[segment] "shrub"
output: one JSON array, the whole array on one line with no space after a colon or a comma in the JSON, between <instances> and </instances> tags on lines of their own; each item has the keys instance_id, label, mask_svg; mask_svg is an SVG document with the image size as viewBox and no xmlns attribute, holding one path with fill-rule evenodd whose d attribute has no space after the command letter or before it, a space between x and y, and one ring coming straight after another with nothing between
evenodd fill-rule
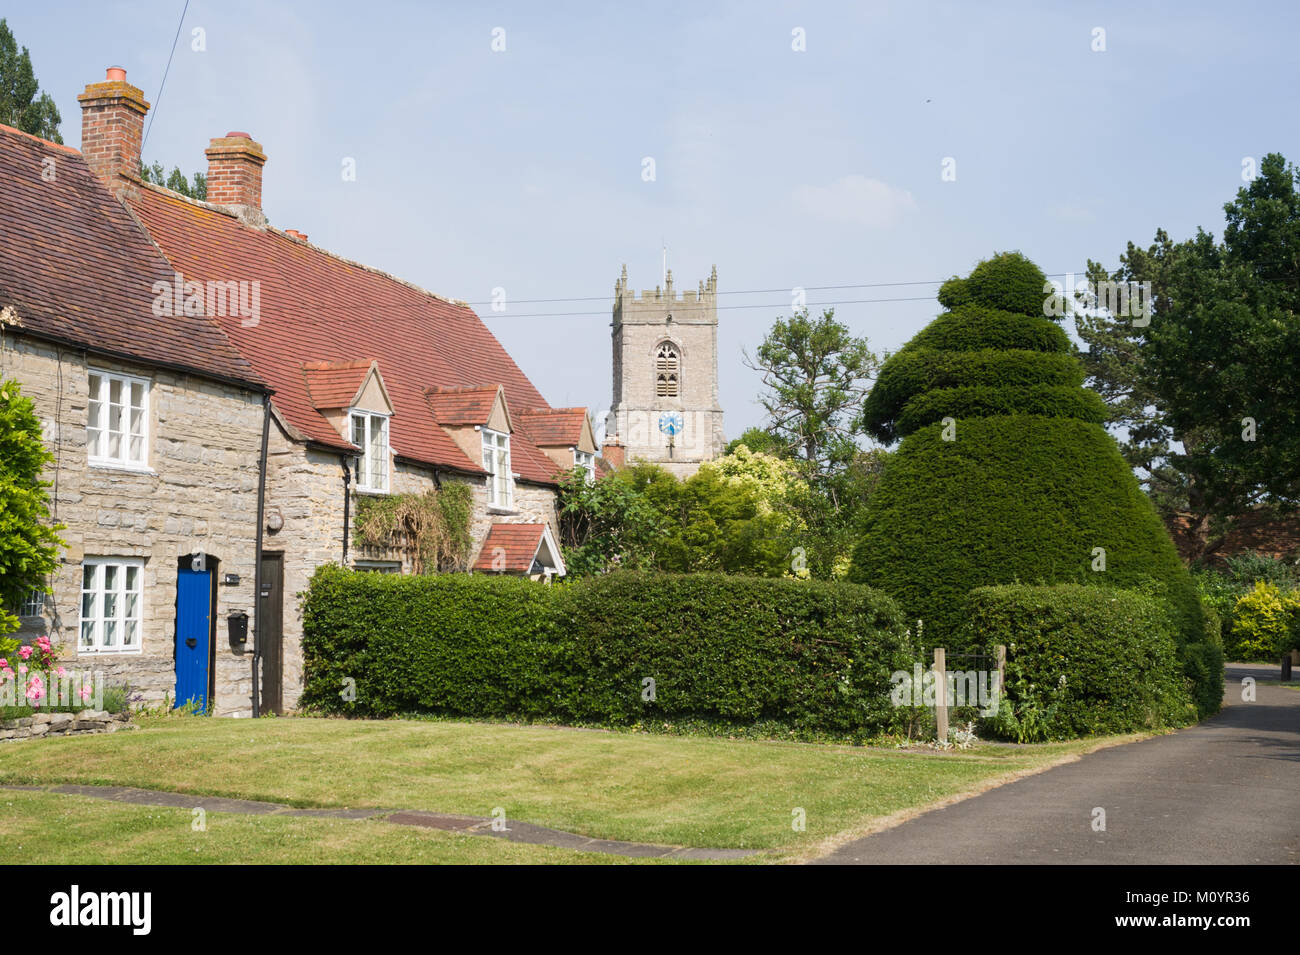
<instances>
[{"instance_id":1,"label":"shrub","mask_svg":"<svg viewBox=\"0 0 1300 955\"><path fill-rule=\"evenodd\" d=\"M360 574L324 566L314 575L304 606L305 706L358 715L387 715L410 712L625 725L648 721L713 723L728 726L770 725L808 734L864 735L887 729L898 716L889 704L890 674L913 660L897 606L882 594L854 585L707 574L691 575L621 572L547 587L527 580L481 576L410 577ZM340 695L355 680L354 700Z\"/></svg>"},{"instance_id":2,"label":"shrub","mask_svg":"<svg viewBox=\"0 0 1300 955\"><path fill-rule=\"evenodd\" d=\"M551 627L551 590L526 579L501 576L438 575L416 576L357 573L329 565L317 569L304 604L304 660L307 676L302 705L357 715L387 716L407 710L484 716L543 715L546 701L557 689L547 681L553 674L550 658L555 642Z\"/></svg>"},{"instance_id":3,"label":"shrub","mask_svg":"<svg viewBox=\"0 0 1300 955\"><path fill-rule=\"evenodd\" d=\"M968 592L977 587L1006 584L1105 583L1119 588L1158 584L1171 607L1184 671L1198 681L1194 697L1203 715L1219 709L1223 674L1212 672L1218 645L1192 650L1206 641L1204 608L1165 528L1110 435L1101 426L1106 410L1101 398L1077 386L1081 373L1066 334L1042 313L1043 274L1023 257L1005 254L979 266L966 283L940 296L953 310L937 318L885 364L863 412L867 426L880 441L905 436L868 504L849 579L880 588L900 601L908 619L922 618L938 643L959 646ZM956 419L955 435L945 435L940 417ZM1006 290L985 280L992 274L1000 275ZM1038 282L1037 311L1027 293ZM1025 358L1025 352L1041 352L1044 360ZM995 360L998 351L1016 357ZM1067 379L1067 362L1077 367Z\"/></svg>"},{"instance_id":4,"label":"shrub","mask_svg":"<svg viewBox=\"0 0 1300 955\"><path fill-rule=\"evenodd\" d=\"M1008 646L1006 695L994 728L1022 742L1145 730L1185 724L1197 716L1186 679L1182 676L1169 609L1158 596L1117 588L1066 584L1049 586L1014 585L979 588L972 592L968 606L971 641L990 649L998 643Z\"/></svg>"},{"instance_id":5,"label":"shrub","mask_svg":"<svg viewBox=\"0 0 1300 955\"><path fill-rule=\"evenodd\" d=\"M1228 652L1233 659L1245 661L1274 661L1291 648L1297 619L1300 615L1300 593L1280 590L1276 585L1258 579L1253 588L1238 599L1234 607L1234 620Z\"/></svg>"},{"instance_id":6,"label":"shrub","mask_svg":"<svg viewBox=\"0 0 1300 955\"><path fill-rule=\"evenodd\" d=\"M718 720L730 724L774 723L798 730L842 733L889 724L894 715L889 702L890 675L914 661L895 602L869 589L848 584L712 575L628 574L585 580L557 590L562 629L573 636L574 672L582 674L580 695L574 700L574 710L582 719L620 724L645 720ZM645 678L655 679L656 701L648 706L639 695Z\"/></svg>"},{"instance_id":7,"label":"shrub","mask_svg":"<svg viewBox=\"0 0 1300 955\"><path fill-rule=\"evenodd\" d=\"M954 277L943 284L938 295L941 304L951 310L967 304L976 304L1017 314L1032 316L1042 316L1044 308L1046 277L1032 262L1018 252L996 253L989 259L980 262L966 278Z\"/></svg>"},{"instance_id":8,"label":"shrub","mask_svg":"<svg viewBox=\"0 0 1300 955\"><path fill-rule=\"evenodd\" d=\"M0 379L0 635L18 629L19 620L7 610L19 605L32 589L45 589L45 578L56 569L58 548L63 543L56 534L63 526L51 526L47 491L51 483L43 479L44 469L53 462L53 457L43 443L41 426L31 399L22 396L18 382Z\"/></svg>"}]
</instances>

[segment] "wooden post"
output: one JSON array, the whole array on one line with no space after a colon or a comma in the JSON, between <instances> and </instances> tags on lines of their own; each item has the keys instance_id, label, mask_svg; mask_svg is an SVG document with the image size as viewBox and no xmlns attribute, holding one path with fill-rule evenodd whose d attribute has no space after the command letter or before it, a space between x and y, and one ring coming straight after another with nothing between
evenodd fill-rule
<instances>
[{"instance_id":1,"label":"wooden post","mask_svg":"<svg viewBox=\"0 0 1300 955\"><path fill-rule=\"evenodd\" d=\"M1005 692L1006 680L1006 646L999 644L995 648L997 670L999 675L999 700Z\"/></svg>"},{"instance_id":2,"label":"wooden post","mask_svg":"<svg viewBox=\"0 0 1300 955\"><path fill-rule=\"evenodd\" d=\"M948 719L946 669L946 649L937 647L934 650L934 661L933 668L935 676L936 708L936 728L937 738L942 741L947 739L949 730Z\"/></svg>"}]
</instances>

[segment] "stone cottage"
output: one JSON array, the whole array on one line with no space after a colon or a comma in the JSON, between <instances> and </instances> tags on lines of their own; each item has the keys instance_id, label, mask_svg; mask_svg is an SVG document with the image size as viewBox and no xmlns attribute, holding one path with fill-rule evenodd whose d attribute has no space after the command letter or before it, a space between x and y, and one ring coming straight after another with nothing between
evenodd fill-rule
<instances>
[{"instance_id":1,"label":"stone cottage","mask_svg":"<svg viewBox=\"0 0 1300 955\"><path fill-rule=\"evenodd\" d=\"M33 399L54 464L48 476L53 518L65 526L59 565L46 594L36 590L20 609L21 638L46 633L56 639L69 666L102 673L108 683L125 683L151 701L191 699L221 715L248 714L252 689L251 643L229 637L254 609L260 442L269 389L214 322L202 314L159 319L154 313L155 288L171 287L173 269L95 173L95 163L72 150L0 125L0 380L17 379L24 395ZM105 100L88 100L91 111Z\"/></svg>"},{"instance_id":2,"label":"stone cottage","mask_svg":"<svg viewBox=\"0 0 1300 955\"><path fill-rule=\"evenodd\" d=\"M82 96L85 164L121 204L115 210L155 247L170 284L151 304L164 323L197 315L227 347L227 375L240 368L259 386L243 436L244 453L230 456L249 469L253 520L236 587L257 586L241 688L230 692L242 712L278 712L295 707L302 683L301 619L297 600L316 568L327 562L378 572L411 572L419 558L399 535L383 548L357 547L353 539L362 502L421 495L462 484L470 494L469 547L455 560L455 569L548 577L565 572L556 539L556 492L559 472L580 466L594 476L596 447L586 409L553 409L467 303L437 296L400 279L318 248L301 232L272 228L262 212L261 182L266 153L248 134L235 132L210 140L207 202L195 201L139 179L139 131L149 106L120 70L111 70L105 83L91 84ZM167 512L170 502L162 495L138 510ZM264 420L260 401L269 390Z\"/></svg>"}]
</instances>

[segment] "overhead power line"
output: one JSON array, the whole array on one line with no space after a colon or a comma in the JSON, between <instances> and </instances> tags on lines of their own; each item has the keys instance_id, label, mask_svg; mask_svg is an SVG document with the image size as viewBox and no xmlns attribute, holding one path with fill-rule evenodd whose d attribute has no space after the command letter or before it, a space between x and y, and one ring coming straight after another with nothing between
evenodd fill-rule
<instances>
[{"instance_id":1,"label":"overhead power line","mask_svg":"<svg viewBox=\"0 0 1300 955\"><path fill-rule=\"evenodd\" d=\"M188 7L188 0L185 0L183 11L178 25L162 80L150 114L149 124L144 135L141 146L142 154L152 128L153 123L158 111L166 81L174 56L175 48L181 32Z\"/></svg>"},{"instance_id":2,"label":"overhead power line","mask_svg":"<svg viewBox=\"0 0 1300 955\"><path fill-rule=\"evenodd\" d=\"M484 317L528 318L533 317L561 317L600 316L609 317L609 311L525 313L495 312L484 313ZM807 308L860 304L919 301L934 301L934 296L923 296L875 299L865 299L806 303ZM718 310L761 309L769 309L787 310L791 307L789 302L741 305L728 305L718 306Z\"/></svg>"},{"instance_id":3,"label":"overhead power line","mask_svg":"<svg viewBox=\"0 0 1300 955\"><path fill-rule=\"evenodd\" d=\"M718 291L717 295L739 295L791 293L796 287L808 292L933 285L941 285L950 279L938 280L864 283L816 286L791 286L779 288L728 290ZM594 296L580 296L553 298L515 299L511 304L548 304L570 302L605 301L611 303L614 297L610 294ZM1086 275L1086 269L1075 272L1044 273L1048 278L1069 275ZM492 306L495 302L489 300L467 302L471 306ZM883 299L866 301L906 301L915 299ZM719 308L764 307L769 306L719 306ZM555 314L601 314L600 313L550 313ZM924 296L920 298L933 298L933 296ZM838 304L853 304L847 302Z\"/></svg>"}]
</instances>

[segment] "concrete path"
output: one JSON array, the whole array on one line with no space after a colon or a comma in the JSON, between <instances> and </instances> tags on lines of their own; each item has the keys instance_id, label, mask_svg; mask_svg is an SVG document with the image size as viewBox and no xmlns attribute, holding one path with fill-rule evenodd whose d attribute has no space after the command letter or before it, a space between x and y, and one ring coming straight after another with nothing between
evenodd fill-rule
<instances>
[{"instance_id":1,"label":"concrete path","mask_svg":"<svg viewBox=\"0 0 1300 955\"><path fill-rule=\"evenodd\" d=\"M938 864L1207 864L1300 863L1300 688L1258 685L1256 702L1242 702L1242 677L1277 681L1280 668L1228 666L1224 711L1217 716L1184 731L1096 752L1071 763L1017 781L844 846L816 862L823 864L933 863ZM1104 809L1105 831L1093 830L1095 809Z\"/></svg>"},{"instance_id":2,"label":"concrete path","mask_svg":"<svg viewBox=\"0 0 1300 955\"><path fill-rule=\"evenodd\" d=\"M25 785L5 785L0 788L90 797L137 805L158 806L186 809L202 808L207 812L249 815L273 815L349 819L374 819L392 824L422 827L504 839L510 841L637 858L656 858L701 861L724 861L740 859L754 854L755 850L688 848L598 839L507 819L504 830L494 830L490 818L393 809L298 808L276 803L222 797L202 796L127 787L64 784L47 786Z\"/></svg>"}]
</instances>

